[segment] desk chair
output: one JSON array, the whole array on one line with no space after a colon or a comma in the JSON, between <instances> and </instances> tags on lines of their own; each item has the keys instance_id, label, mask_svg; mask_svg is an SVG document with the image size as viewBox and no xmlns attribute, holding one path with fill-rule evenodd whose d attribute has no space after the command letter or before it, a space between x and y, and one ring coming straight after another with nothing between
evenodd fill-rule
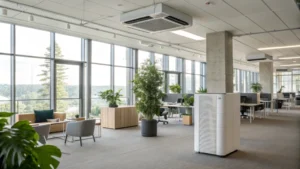
<instances>
[{"instance_id":1,"label":"desk chair","mask_svg":"<svg viewBox=\"0 0 300 169\"><path fill-rule=\"evenodd\" d=\"M246 114L249 108L242 106L240 108L241 117L244 118L248 118L248 115L245 115L245 112ZM240 101L241 99L241 103L247 103L247 97L245 96L241 96Z\"/></svg>"},{"instance_id":2,"label":"desk chair","mask_svg":"<svg viewBox=\"0 0 300 169\"><path fill-rule=\"evenodd\" d=\"M168 108L160 108L160 113L158 117L157 123L162 122L164 124L168 124L168 121L166 121L167 119L168 112ZM161 121L160 116L164 116L164 119L166 120L162 120Z\"/></svg>"}]
</instances>

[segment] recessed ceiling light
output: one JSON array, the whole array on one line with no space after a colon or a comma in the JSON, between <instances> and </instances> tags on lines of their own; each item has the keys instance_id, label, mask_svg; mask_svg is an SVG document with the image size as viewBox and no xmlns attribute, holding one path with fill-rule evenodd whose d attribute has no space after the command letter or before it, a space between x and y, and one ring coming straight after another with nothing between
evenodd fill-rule
<instances>
[{"instance_id":1,"label":"recessed ceiling light","mask_svg":"<svg viewBox=\"0 0 300 169\"><path fill-rule=\"evenodd\" d=\"M279 66L285 67L298 66L300 66L300 64L289 64L287 65L281 65Z\"/></svg>"},{"instance_id":2,"label":"recessed ceiling light","mask_svg":"<svg viewBox=\"0 0 300 169\"><path fill-rule=\"evenodd\" d=\"M3 8L2 8L2 15L7 16L7 12L8 14L7 9Z\"/></svg>"},{"instance_id":3,"label":"recessed ceiling light","mask_svg":"<svg viewBox=\"0 0 300 169\"><path fill-rule=\"evenodd\" d=\"M280 60L285 60L296 59L300 59L300 56L293 56L289 57L285 57L277 58Z\"/></svg>"},{"instance_id":4,"label":"recessed ceiling light","mask_svg":"<svg viewBox=\"0 0 300 169\"><path fill-rule=\"evenodd\" d=\"M28 21L34 21L34 16L32 14L28 17Z\"/></svg>"},{"instance_id":5,"label":"recessed ceiling light","mask_svg":"<svg viewBox=\"0 0 300 169\"><path fill-rule=\"evenodd\" d=\"M176 31L170 31L173 33L181 36L195 40L205 40L205 38L199 36L182 30L178 30Z\"/></svg>"},{"instance_id":6,"label":"recessed ceiling light","mask_svg":"<svg viewBox=\"0 0 300 169\"><path fill-rule=\"evenodd\" d=\"M280 49L292 48L296 48L300 47L300 45L292 45L288 46L283 46L273 47L259 48L257 49L262 51L264 50L267 50Z\"/></svg>"}]
</instances>

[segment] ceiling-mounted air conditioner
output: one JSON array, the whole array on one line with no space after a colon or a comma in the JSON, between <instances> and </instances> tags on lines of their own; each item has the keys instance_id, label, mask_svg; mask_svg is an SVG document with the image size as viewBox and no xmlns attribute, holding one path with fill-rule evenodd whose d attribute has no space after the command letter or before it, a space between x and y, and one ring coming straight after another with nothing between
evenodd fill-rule
<instances>
[{"instance_id":1,"label":"ceiling-mounted air conditioner","mask_svg":"<svg viewBox=\"0 0 300 169\"><path fill-rule=\"evenodd\" d=\"M248 60L246 61L270 61L274 60L271 58L273 57L264 53L259 53L257 54L253 54L247 55L246 59Z\"/></svg>"},{"instance_id":2,"label":"ceiling-mounted air conditioner","mask_svg":"<svg viewBox=\"0 0 300 169\"><path fill-rule=\"evenodd\" d=\"M188 15L174 9L168 6L161 3L157 4L143 8L142 8L121 14L120 19L121 23L130 28L131 28L145 32L152 33L156 33L160 32L167 31L182 29L192 26L192 17Z\"/></svg>"}]
</instances>

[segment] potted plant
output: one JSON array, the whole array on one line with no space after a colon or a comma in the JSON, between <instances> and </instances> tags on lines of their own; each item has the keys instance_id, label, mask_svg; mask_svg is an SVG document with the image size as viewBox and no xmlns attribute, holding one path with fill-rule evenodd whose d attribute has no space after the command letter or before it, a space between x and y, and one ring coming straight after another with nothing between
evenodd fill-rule
<instances>
[{"instance_id":1,"label":"potted plant","mask_svg":"<svg viewBox=\"0 0 300 169\"><path fill-rule=\"evenodd\" d=\"M194 98L193 96L189 97L186 95L184 95L184 101L183 105L187 107L186 108L185 110L186 110L185 114L182 115L183 119L183 124L186 125L192 125L192 108L189 106L193 106L194 102Z\"/></svg>"},{"instance_id":2,"label":"potted plant","mask_svg":"<svg viewBox=\"0 0 300 169\"><path fill-rule=\"evenodd\" d=\"M153 119L154 115L159 115L161 104L161 100L163 96L163 93L160 88L163 83L163 74L156 68L155 64L152 63L148 60L142 64L142 66L136 74L133 82L134 86L133 87L133 91L137 99L136 104L137 112L141 113L143 117L141 124L141 132L142 136L146 137L150 137L157 136L157 120Z\"/></svg>"},{"instance_id":3,"label":"potted plant","mask_svg":"<svg viewBox=\"0 0 300 169\"><path fill-rule=\"evenodd\" d=\"M251 86L251 88L254 93L258 93L262 91L262 85L259 83L252 83Z\"/></svg>"},{"instance_id":4,"label":"potted plant","mask_svg":"<svg viewBox=\"0 0 300 169\"><path fill-rule=\"evenodd\" d=\"M61 151L56 146L50 145L42 145L38 143L39 137L38 133L30 126L29 121L20 121L16 123L10 127L5 127L8 123L7 118L13 115L15 113L0 112L0 168L3 169L37 169L48 169L52 168L56 169L59 164L58 158L62 157L61 156Z\"/></svg>"},{"instance_id":5,"label":"potted plant","mask_svg":"<svg viewBox=\"0 0 300 169\"><path fill-rule=\"evenodd\" d=\"M199 93L207 93L207 88L200 87L198 91L196 92Z\"/></svg>"},{"instance_id":6,"label":"potted plant","mask_svg":"<svg viewBox=\"0 0 300 169\"><path fill-rule=\"evenodd\" d=\"M174 93L179 94L181 91L181 86L178 84L172 84L174 85L170 85L169 87L172 93Z\"/></svg>"},{"instance_id":7,"label":"potted plant","mask_svg":"<svg viewBox=\"0 0 300 169\"><path fill-rule=\"evenodd\" d=\"M281 86L279 91L276 93L282 93L283 88L285 88L285 86Z\"/></svg>"},{"instance_id":8,"label":"potted plant","mask_svg":"<svg viewBox=\"0 0 300 169\"><path fill-rule=\"evenodd\" d=\"M114 93L113 90L109 89L111 90L107 90L103 92L100 92L99 96L100 98L105 100L109 103L109 107L113 107L114 108L118 107L118 103L122 102L121 101L120 98L122 95L120 94L121 90L121 88L118 92Z\"/></svg>"},{"instance_id":9,"label":"potted plant","mask_svg":"<svg viewBox=\"0 0 300 169\"><path fill-rule=\"evenodd\" d=\"M76 113L75 118L79 118L79 114L77 114Z\"/></svg>"}]
</instances>

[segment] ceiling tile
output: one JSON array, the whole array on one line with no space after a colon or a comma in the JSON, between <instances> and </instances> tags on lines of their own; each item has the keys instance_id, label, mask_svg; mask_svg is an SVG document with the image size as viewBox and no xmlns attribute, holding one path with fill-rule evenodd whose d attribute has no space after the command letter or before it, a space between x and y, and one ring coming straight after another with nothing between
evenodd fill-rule
<instances>
[{"instance_id":1,"label":"ceiling tile","mask_svg":"<svg viewBox=\"0 0 300 169\"><path fill-rule=\"evenodd\" d=\"M268 31L274 30L278 30L285 29L287 28L277 16L271 11L266 11L268 12L259 13L248 15L247 16L261 27Z\"/></svg>"},{"instance_id":2,"label":"ceiling tile","mask_svg":"<svg viewBox=\"0 0 300 169\"><path fill-rule=\"evenodd\" d=\"M89 1L84 1L86 2L83 2L73 7L78 8L76 9L78 12L78 9L87 11L99 14L105 16L113 16L118 15L122 12L115 9L113 9L109 7L100 5L97 3Z\"/></svg>"},{"instance_id":3,"label":"ceiling tile","mask_svg":"<svg viewBox=\"0 0 300 169\"><path fill-rule=\"evenodd\" d=\"M142 6L149 6L154 4L154 1L152 0L126 0L126 1ZM168 1L171 1L169 0L155 0L155 3L160 3Z\"/></svg>"},{"instance_id":4,"label":"ceiling tile","mask_svg":"<svg viewBox=\"0 0 300 169\"><path fill-rule=\"evenodd\" d=\"M207 0L185 0L186 2L198 7L199 8L203 10L212 15L222 19L227 18L237 17L241 15L241 14L231 7L225 3L221 0L216 0L211 2L213 3L210 5L206 5Z\"/></svg>"},{"instance_id":5,"label":"ceiling tile","mask_svg":"<svg viewBox=\"0 0 300 169\"><path fill-rule=\"evenodd\" d=\"M17 3L25 4L28 5L33 6L42 2L43 1L45 0L22 0L20 3L20 0L10 0Z\"/></svg>"},{"instance_id":6,"label":"ceiling tile","mask_svg":"<svg viewBox=\"0 0 300 169\"><path fill-rule=\"evenodd\" d=\"M280 41L286 45L291 45L300 44L300 40L291 32L293 31L279 31L281 32L276 32L270 33Z\"/></svg>"},{"instance_id":7,"label":"ceiling tile","mask_svg":"<svg viewBox=\"0 0 300 169\"><path fill-rule=\"evenodd\" d=\"M298 11L295 1L293 0L262 0L274 11L290 10L292 10L297 9Z\"/></svg>"},{"instance_id":8,"label":"ceiling tile","mask_svg":"<svg viewBox=\"0 0 300 169\"><path fill-rule=\"evenodd\" d=\"M225 19L224 19L226 22L230 24L236 28L237 28L243 32L248 33L253 32L251 33L256 32L261 32L265 30L262 29L257 25L247 18L248 17L242 16L238 16L240 17L236 17Z\"/></svg>"},{"instance_id":9,"label":"ceiling tile","mask_svg":"<svg viewBox=\"0 0 300 169\"><path fill-rule=\"evenodd\" d=\"M297 9L291 9L289 10L277 11L276 13L284 22L289 28L295 28L300 27L300 11Z\"/></svg>"},{"instance_id":10,"label":"ceiling tile","mask_svg":"<svg viewBox=\"0 0 300 169\"><path fill-rule=\"evenodd\" d=\"M267 6L260 0L224 0L240 12L246 15L251 14L259 13L264 12L269 10Z\"/></svg>"},{"instance_id":11,"label":"ceiling tile","mask_svg":"<svg viewBox=\"0 0 300 169\"><path fill-rule=\"evenodd\" d=\"M140 8L141 6L134 3L129 2L124 0L89 0L96 3L102 6L110 7L110 8L118 10L124 12Z\"/></svg>"},{"instance_id":12,"label":"ceiling tile","mask_svg":"<svg viewBox=\"0 0 300 169\"><path fill-rule=\"evenodd\" d=\"M203 23L203 25L215 31L229 31L233 33L234 34L240 34L244 32L241 32L237 29L226 23L220 20L218 20L216 21L207 23Z\"/></svg>"}]
</instances>

